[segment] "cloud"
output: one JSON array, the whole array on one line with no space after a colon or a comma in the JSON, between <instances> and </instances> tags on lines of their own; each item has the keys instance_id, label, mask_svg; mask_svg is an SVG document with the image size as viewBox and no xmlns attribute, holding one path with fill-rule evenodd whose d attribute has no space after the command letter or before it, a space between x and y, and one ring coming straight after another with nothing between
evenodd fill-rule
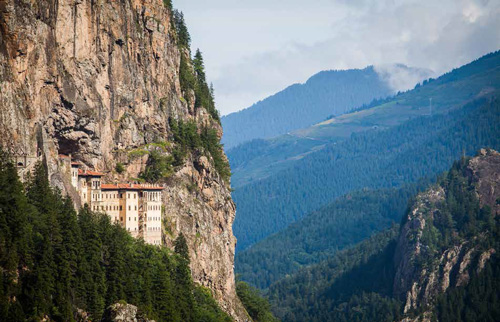
<instances>
[{"instance_id":1,"label":"cloud","mask_svg":"<svg viewBox=\"0 0 500 322\"><path fill-rule=\"evenodd\" d=\"M429 69L407 67L406 65L398 64L384 64L374 66L375 70L381 79L385 80L390 87L396 92L399 91L403 91L414 88L415 84L422 82L422 81L431 77L435 77L436 73Z\"/></svg>"},{"instance_id":2,"label":"cloud","mask_svg":"<svg viewBox=\"0 0 500 322\"><path fill-rule=\"evenodd\" d=\"M202 0L191 0L190 4L192 11L185 10L194 45L201 47L205 54L208 75L214 83L218 108L225 114L244 108L294 83L301 82L321 70L330 69L362 68L373 64L394 89L412 88L422 75L415 74L411 69L395 68L394 63L431 70L440 74L500 48L500 2L491 0L381 0L319 0L306 2L301 0L277 1L246 1L212 0L207 10L203 10Z\"/></svg>"}]
</instances>

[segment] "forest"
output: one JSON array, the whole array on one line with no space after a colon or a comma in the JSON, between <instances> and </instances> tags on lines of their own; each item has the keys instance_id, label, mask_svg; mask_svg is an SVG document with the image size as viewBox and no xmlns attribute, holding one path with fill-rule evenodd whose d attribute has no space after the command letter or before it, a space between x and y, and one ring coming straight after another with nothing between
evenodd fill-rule
<instances>
[{"instance_id":1,"label":"forest","mask_svg":"<svg viewBox=\"0 0 500 322\"><path fill-rule=\"evenodd\" d=\"M439 296L434 303L422 303L418 309L403 313L403 299L395 295L392 288L395 275L395 250L400 230L397 225L379 233L351 248L341 251L321 262L303 269L271 285L268 292L274 312L284 321L388 321L401 320L404 316L415 317L430 309L432 316L440 321L495 321L499 315L500 262L497 253L493 255L482 270L470 266L471 281L465 286L451 287ZM494 215L488 205L481 207L474 189L466 174L467 158L454 163L452 168L439 179L437 184L443 188L446 194L444 202L437 205L439 211L425 215L429 223L425 228L422 239L423 251L416 260L416 265L423 265L429 269L442 254L444 250L466 241L474 243L477 254L490 248L499 249L500 218ZM477 263L476 257L471 263ZM413 205L410 200L409 208Z\"/></svg>"},{"instance_id":2,"label":"forest","mask_svg":"<svg viewBox=\"0 0 500 322\"><path fill-rule=\"evenodd\" d=\"M460 108L445 114L415 118L399 126L381 131L376 130L354 134L348 140L327 146L321 151L309 155L298 161L291 167L270 177L236 189L232 194L239 211L233 228L238 239L237 251L241 251L260 240L282 229L311 212L349 192L365 188L387 188L396 187L423 179L432 179L439 173L446 170L451 163L463 154L472 155L481 147L500 148L500 103L498 99L482 98L471 102Z\"/></svg>"},{"instance_id":3,"label":"forest","mask_svg":"<svg viewBox=\"0 0 500 322\"><path fill-rule=\"evenodd\" d=\"M406 209L409 199L427 186L428 181L420 181L416 183L399 188L374 189L365 189L342 196L332 203L313 212L281 231L265 239L246 250L239 253L235 262L235 268L243 280L261 289L265 289L274 282L304 267L321 261L344 249L360 242L378 232L386 229L400 221Z\"/></svg>"},{"instance_id":4,"label":"forest","mask_svg":"<svg viewBox=\"0 0 500 322\"><path fill-rule=\"evenodd\" d=\"M45 168L41 163L25 185L18 179L16 168L11 164L7 155L3 152L0 156L0 269L0 315L10 321L40 320L46 318L55 321L75 321L83 311L93 320L100 320L110 304L126 302L137 306L142 316L159 321L231 321L232 319L218 307L209 290L194 284L191 277L187 245L182 233L176 241L174 250L147 245L141 240L134 239L120 226L112 223L106 214L91 212L88 207L81 208L77 214L71 200L49 185Z\"/></svg>"},{"instance_id":5,"label":"forest","mask_svg":"<svg viewBox=\"0 0 500 322\"><path fill-rule=\"evenodd\" d=\"M224 128L223 144L229 149L256 138L268 138L284 134L290 131L309 126L323 120L331 114L339 115L364 104L368 104L374 99L383 98L393 93L386 82L380 78L372 66L362 69L323 71L313 76L303 84L295 84L241 111L222 117L222 124Z\"/></svg>"}]
</instances>

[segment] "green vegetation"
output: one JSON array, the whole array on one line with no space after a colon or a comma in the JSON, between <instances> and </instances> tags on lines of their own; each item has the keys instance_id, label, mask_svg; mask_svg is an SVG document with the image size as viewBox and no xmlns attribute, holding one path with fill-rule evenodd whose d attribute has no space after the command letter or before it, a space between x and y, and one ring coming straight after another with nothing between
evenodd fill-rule
<instances>
[{"instance_id":1,"label":"green vegetation","mask_svg":"<svg viewBox=\"0 0 500 322\"><path fill-rule=\"evenodd\" d=\"M171 118L169 121L170 128L173 134L174 142L176 145L172 153L174 157L174 166L182 165L188 152L199 150L204 154L211 157L213 159L214 167L224 180L228 181L231 174L229 165L224 155L224 152L215 129L203 127L199 133L195 123L193 122L184 122L181 120L175 120Z\"/></svg>"},{"instance_id":2,"label":"green vegetation","mask_svg":"<svg viewBox=\"0 0 500 322\"><path fill-rule=\"evenodd\" d=\"M149 151L143 148L137 148L139 149L135 149L128 152L128 157L130 161L143 157L145 154L146 156L149 152Z\"/></svg>"},{"instance_id":3,"label":"green vegetation","mask_svg":"<svg viewBox=\"0 0 500 322\"><path fill-rule=\"evenodd\" d=\"M500 150L500 100L487 98L476 100L446 114L414 118L399 126L382 131L377 130L353 134L348 140L326 145L322 150L310 154L295 162L294 166L251 184L236 188L232 195L239 211L234 224L234 231L238 241L238 252L258 241L282 229L309 213L347 193L365 188L377 189L395 187L414 182L422 178L432 179L439 173L446 170L450 164L464 153L471 155L484 146Z\"/></svg>"},{"instance_id":4,"label":"green vegetation","mask_svg":"<svg viewBox=\"0 0 500 322\"><path fill-rule=\"evenodd\" d=\"M500 315L500 300L499 296L500 284L500 264L498 255L494 255L489 262L487 262L482 272L477 275L473 275L467 285L453 289L440 296L437 301L437 304L434 310L434 316L439 321L445 322L466 321L496 321Z\"/></svg>"},{"instance_id":5,"label":"green vegetation","mask_svg":"<svg viewBox=\"0 0 500 322\"><path fill-rule=\"evenodd\" d=\"M125 171L125 167L124 166L121 162L117 162L116 166L115 167L115 171L120 174L124 172Z\"/></svg>"},{"instance_id":6,"label":"green vegetation","mask_svg":"<svg viewBox=\"0 0 500 322\"><path fill-rule=\"evenodd\" d=\"M180 167L184 165L185 159L188 155L199 152L206 155L209 159L213 160L214 167L224 180L228 181L230 177L230 169L218 137L216 130L204 127L199 131L195 122L186 122L170 118L169 123L170 129L173 135L173 147L171 151L171 156L166 154L170 145L162 142L149 144L145 147L129 152L129 158L141 156L147 153L149 156L145 170L140 174L140 178L148 182L157 182L172 175L175 167Z\"/></svg>"},{"instance_id":7,"label":"green vegetation","mask_svg":"<svg viewBox=\"0 0 500 322\"><path fill-rule=\"evenodd\" d=\"M196 79L194 75L190 65L188 61L190 57L186 57L183 53L181 53L180 66L179 77L181 89L184 97L189 104L190 102L190 97L188 94L190 90L194 90L196 86Z\"/></svg>"},{"instance_id":8,"label":"green vegetation","mask_svg":"<svg viewBox=\"0 0 500 322\"><path fill-rule=\"evenodd\" d=\"M225 133L223 142L228 149L232 148L256 138L272 138L292 131L310 126L325 119L329 115L334 114L338 116L375 99L393 94L393 91L383 79L381 79L373 67L368 67L363 69L337 70L323 71L311 77L303 84L295 84L263 100L256 103L249 108L223 117L222 122Z\"/></svg>"},{"instance_id":9,"label":"green vegetation","mask_svg":"<svg viewBox=\"0 0 500 322\"><path fill-rule=\"evenodd\" d=\"M191 39L185 22L183 13L177 10L173 10L173 19L177 37L177 45L181 51L179 77L182 93L188 104L191 103L189 93L192 89L195 95L195 108L205 108L214 120L220 123L220 117L215 105L213 88L207 84L204 63L201 51L198 48L192 60L191 58L190 45Z\"/></svg>"},{"instance_id":10,"label":"green vegetation","mask_svg":"<svg viewBox=\"0 0 500 322\"><path fill-rule=\"evenodd\" d=\"M190 50L191 38L187 27L185 23L184 15L181 11L175 10L173 10L173 18L174 26L176 31L177 39L177 44L180 49L185 49Z\"/></svg>"},{"instance_id":11,"label":"green vegetation","mask_svg":"<svg viewBox=\"0 0 500 322\"><path fill-rule=\"evenodd\" d=\"M339 251L360 242L375 233L386 229L395 223L400 222L410 198L427 186L427 181L423 181L416 184L406 185L398 189L393 188L373 190L367 189L350 193L341 197L332 203L312 213L278 233L273 235L254 245L250 248L237 254L235 261L235 269L243 280L262 289L268 288L270 284L304 267L324 260Z\"/></svg>"},{"instance_id":12,"label":"green vegetation","mask_svg":"<svg viewBox=\"0 0 500 322\"><path fill-rule=\"evenodd\" d=\"M236 290L238 297L241 301L245 308L254 322L278 322L279 320L274 317L270 310L270 304L266 299L262 297L259 291L246 283L241 281L237 281Z\"/></svg>"},{"instance_id":13,"label":"green vegetation","mask_svg":"<svg viewBox=\"0 0 500 322\"><path fill-rule=\"evenodd\" d=\"M302 269L288 277L283 278L270 286L268 293L274 313L285 321L397 321L403 318L403 300L394 296L393 289L395 274L395 258L396 240L400 238L398 226L377 234L355 246L337 253L333 256L319 263ZM430 309L439 321L493 321L498 314L500 284L498 255L493 255L479 275L476 268L479 254L492 248L497 250L500 245L500 219L493 215L488 206L480 207L473 185L466 176L467 158L454 163L450 171L440 178L438 184L442 186L446 194L444 201L434 205L437 209L424 214L428 231L421 237L421 251L415 259L416 272L421 272L420 265L435 265L445 249L449 249L466 241L473 243L470 247L476 251L471 259L472 266L468 269L471 279L468 285L456 288L452 287L438 297L437 304L429 308L422 304L416 312L409 312L410 318ZM452 285L456 275L451 275Z\"/></svg>"},{"instance_id":14,"label":"green vegetation","mask_svg":"<svg viewBox=\"0 0 500 322\"><path fill-rule=\"evenodd\" d=\"M377 234L352 248L344 250L318 264L305 268L294 274L272 285L268 292L273 311L277 317L285 321L399 321L402 317L401 303L391 297L394 268L392 259L400 226L395 226L388 230Z\"/></svg>"},{"instance_id":15,"label":"green vegetation","mask_svg":"<svg viewBox=\"0 0 500 322\"><path fill-rule=\"evenodd\" d=\"M211 86L209 87L206 80L205 69L202 54L198 48L193 59L193 64L194 70L197 76L197 81L195 89L195 93L196 97L195 107L198 108L204 107L209 113L213 119L220 123L220 117L218 112L215 107L213 87Z\"/></svg>"},{"instance_id":16,"label":"green vegetation","mask_svg":"<svg viewBox=\"0 0 500 322\"><path fill-rule=\"evenodd\" d=\"M89 313L92 320L99 321L107 306L122 301L138 306L142 314L157 321L230 321L229 317L219 309L209 294L194 285L189 268L189 258L185 256L185 247L176 247L177 252L173 253L167 249L148 245L142 241L134 239L121 226L112 224L107 215L91 212L88 207L83 207L77 215L71 200L50 187L44 166L38 165L34 176L28 179L26 189L18 179L15 167L8 161L8 157L2 153L0 159L0 316L9 321L41 320L46 317L55 321L75 321L78 309ZM181 238L176 243L182 244Z\"/></svg>"},{"instance_id":17,"label":"green vegetation","mask_svg":"<svg viewBox=\"0 0 500 322\"><path fill-rule=\"evenodd\" d=\"M482 147L500 148L499 112L500 74L498 67L500 63L500 52L495 52L408 92L398 95L392 101L354 113L343 115L327 122L277 138L242 145L227 152L233 173L232 184L235 189L233 194L238 210L234 226L239 251L280 230L309 213L332 202L337 198L347 193L365 188L373 189L394 187L413 182L425 176L431 178L443 171L464 152L470 155ZM433 100L433 116L429 115L429 98Z\"/></svg>"},{"instance_id":18,"label":"green vegetation","mask_svg":"<svg viewBox=\"0 0 500 322\"><path fill-rule=\"evenodd\" d=\"M173 163L174 157L165 155L155 150L149 153L149 157L146 166L145 170L141 172L139 176L147 182L155 183L164 178L168 178L169 176L173 174Z\"/></svg>"}]
</instances>

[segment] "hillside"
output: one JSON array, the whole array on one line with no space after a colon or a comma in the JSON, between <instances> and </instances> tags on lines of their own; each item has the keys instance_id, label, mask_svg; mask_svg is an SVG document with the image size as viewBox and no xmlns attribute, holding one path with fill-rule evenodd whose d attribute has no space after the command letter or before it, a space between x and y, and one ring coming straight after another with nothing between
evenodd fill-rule
<instances>
[{"instance_id":1,"label":"hillside","mask_svg":"<svg viewBox=\"0 0 500 322\"><path fill-rule=\"evenodd\" d=\"M499 271L500 263L497 252L499 246L499 190L494 188L500 183L500 153L482 149L479 155L469 160L463 159L455 164L437 183L418 195L410 204L401 225L380 233L352 248L345 250L318 264L304 269L270 286L269 292L274 312L284 321L400 321L417 321L437 318L441 321L476 320L494 320L499 313L498 294L500 287Z\"/></svg>"},{"instance_id":2,"label":"hillside","mask_svg":"<svg viewBox=\"0 0 500 322\"><path fill-rule=\"evenodd\" d=\"M371 104L352 113L343 114L328 120L324 120L312 126L299 129L278 137L264 140L255 140L229 150L228 154L233 172L232 187L239 187L267 177L281 170L289 168L297 161L308 155L324 148L330 143L334 143L350 138L353 133L375 130L381 131L396 126L416 117L440 114L464 105L468 101L496 90L500 83L498 70L500 53L496 52L485 56L471 63L454 70L434 80L424 81L422 85L418 84L415 89Z\"/></svg>"},{"instance_id":3,"label":"hillside","mask_svg":"<svg viewBox=\"0 0 500 322\"><path fill-rule=\"evenodd\" d=\"M321 142L323 146L292 162L284 169L248 184L236 187L233 196L238 208L234 229L240 251L271 234L277 232L308 213L333 201L338 197L352 191L364 188L382 188L397 187L426 177L431 178L446 169L448 164L465 152L470 155L483 146L499 148L500 131L497 125L500 121L500 105L497 99L500 87L500 53L496 52L404 94L396 96L393 101L371 108L343 116L352 121L342 122L333 120L328 124L338 133L342 133L344 137L327 143ZM433 101L433 115L429 116L428 99L432 93ZM384 126L374 127L374 118L385 120ZM263 151L253 151L254 155L269 156ZM232 169L238 175L239 167ZM285 142L284 149L289 149ZM280 155L272 155L281 159Z\"/></svg>"},{"instance_id":4,"label":"hillside","mask_svg":"<svg viewBox=\"0 0 500 322\"><path fill-rule=\"evenodd\" d=\"M308 79L305 84L295 84L241 111L222 117L222 124L224 128L223 144L229 149L247 141L258 138L268 138L284 134L290 131L309 126L323 120L331 115L340 115L356 107L369 103L374 99L385 97L393 93L384 79L377 74L374 68L370 66L364 69L322 71Z\"/></svg>"},{"instance_id":5,"label":"hillside","mask_svg":"<svg viewBox=\"0 0 500 322\"><path fill-rule=\"evenodd\" d=\"M399 223L406 209L409 199L416 194L418 190L427 185L422 183L409 185L399 188L390 188L373 190L367 189L350 193L339 198L335 201L311 213L279 232L268 237L236 255L235 268L241 279L262 289L268 288L271 284L304 267L322 261L340 251L360 242L378 232L386 229L395 223Z\"/></svg>"},{"instance_id":6,"label":"hillside","mask_svg":"<svg viewBox=\"0 0 500 322\"><path fill-rule=\"evenodd\" d=\"M77 213L70 198L62 196L59 191L51 187L47 179L47 172L43 165L37 164L33 177L24 185L19 181L16 168L5 153L0 152L0 265L1 274L0 301L0 316L2 321L48 320L53 321L101 321L102 316L114 316L114 310L127 312L129 321L151 321L234 321L221 310L208 289L194 284L189 266L189 251L183 234L175 240L175 251L149 245L140 240L132 238L126 230L111 221L107 214L91 212L88 207L84 207Z\"/></svg>"},{"instance_id":7,"label":"hillside","mask_svg":"<svg viewBox=\"0 0 500 322\"><path fill-rule=\"evenodd\" d=\"M236 240L232 231L235 209L230 192L229 166L220 142L222 128L205 72L202 54L198 51L191 52L190 37L183 14L173 9L171 0L125 1L36 1L0 0L0 145L15 161L21 180L25 180L39 162L45 166L50 184L69 196L78 210L92 199L93 207L107 213L120 211L121 225L141 223L138 229L127 227L131 234L143 234L146 230L155 234L155 243L173 250L175 241L182 233L186 240L190 258L190 270L194 283L207 287L223 310L239 321L248 320L248 316L237 296L233 265ZM160 190L153 196L158 205L144 205L145 196L152 200L152 194L132 193L102 193L100 181L92 181L92 186L78 182L80 171L72 172L74 166L92 176L97 175L106 186L127 186L133 189L139 184L147 190L154 184ZM117 203L126 196L136 202L135 206L109 205L109 196ZM41 320L44 314L57 314L43 307L35 313ZM151 304L137 300L136 306ZM79 188L92 190L81 194ZM158 256L168 251L162 250Z\"/></svg>"}]
</instances>

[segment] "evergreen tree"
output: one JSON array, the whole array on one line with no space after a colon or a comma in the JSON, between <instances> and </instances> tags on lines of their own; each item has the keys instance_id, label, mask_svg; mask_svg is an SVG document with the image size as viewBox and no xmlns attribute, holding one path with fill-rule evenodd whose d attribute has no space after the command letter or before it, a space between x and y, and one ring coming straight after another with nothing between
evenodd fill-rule
<instances>
[{"instance_id":1,"label":"evergreen tree","mask_svg":"<svg viewBox=\"0 0 500 322\"><path fill-rule=\"evenodd\" d=\"M189 250L186 239L182 232L181 232L174 242L175 252L182 258L189 262L190 260L189 254Z\"/></svg>"},{"instance_id":2,"label":"evergreen tree","mask_svg":"<svg viewBox=\"0 0 500 322\"><path fill-rule=\"evenodd\" d=\"M86 311L92 320L100 320L107 306L122 301L138 306L140 315L160 321L226 321L230 318L221 311L208 294L194 297L193 293L196 289L191 277L187 244L184 235L176 240L176 255L164 248L148 245L131 237L128 232L118 225L111 223L108 215L91 211L86 204L77 215L70 198L62 196L60 192L52 188L48 182L46 168L38 163L34 176L28 178L26 192L17 176L16 168L9 162L8 157L0 151L0 319L10 321L40 320L47 317L53 321L74 321L78 310Z\"/></svg>"},{"instance_id":3,"label":"evergreen tree","mask_svg":"<svg viewBox=\"0 0 500 322\"><path fill-rule=\"evenodd\" d=\"M176 29L177 37L177 43L180 48L189 50L190 46L191 38L186 25L185 22L183 12L176 10L173 11L174 25Z\"/></svg>"}]
</instances>

